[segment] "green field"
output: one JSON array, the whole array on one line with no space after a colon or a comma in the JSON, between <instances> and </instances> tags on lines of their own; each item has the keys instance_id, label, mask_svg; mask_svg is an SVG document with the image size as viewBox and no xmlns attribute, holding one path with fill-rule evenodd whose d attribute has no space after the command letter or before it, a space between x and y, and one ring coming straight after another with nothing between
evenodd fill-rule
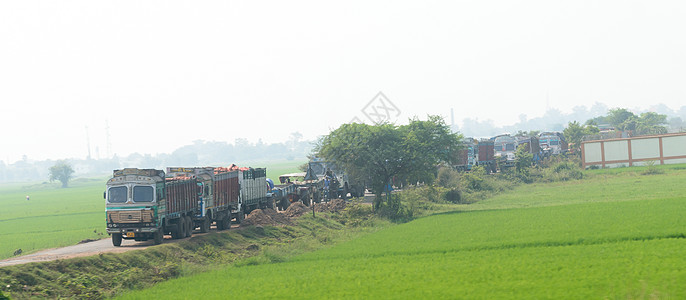
<instances>
[{"instance_id":1,"label":"green field","mask_svg":"<svg viewBox=\"0 0 686 300\"><path fill-rule=\"evenodd\" d=\"M452 298L484 299L505 298L561 299L610 298L686 298L686 258L682 255L686 246L686 195L686 172L679 168L665 168L666 173L661 175L640 176L640 167L631 169L587 171L585 180L561 183L525 185L505 194L473 205L460 207L458 211L423 218L387 229L323 250L297 256L280 263L227 267L222 270L177 279L162 283L150 289L128 294L124 298L144 299L149 298L301 298L413 299Z\"/></svg>"},{"instance_id":2,"label":"green field","mask_svg":"<svg viewBox=\"0 0 686 300\"><path fill-rule=\"evenodd\" d=\"M291 173L302 172L298 167L308 162L305 160L293 160L291 161L269 162L263 162L254 165L259 166L267 166L267 177L271 179L278 184L278 177L281 175Z\"/></svg>"},{"instance_id":3,"label":"green field","mask_svg":"<svg viewBox=\"0 0 686 300\"><path fill-rule=\"evenodd\" d=\"M59 183L41 183L7 184L0 185L0 259L11 258L17 249L22 249L23 255L43 249L74 245L85 239L96 239L108 237L105 232L104 205L103 194L107 177L93 179L76 179L70 182L69 188L61 189ZM298 171L297 167L306 161L260 162L253 165L267 168L268 176L276 181L279 175ZM26 200L26 195L30 196L30 201Z\"/></svg>"},{"instance_id":4,"label":"green field","mask_svg":"<svg viewBox=\"0 0 686 300\"><path fill-rule=\"evenodd\" d=\"M79 179L71 182L69 188L61 189L59 183L30 184L24 185L19 184L3 185L0 189L0 259L11 257L16 249L21 249L25 254L41 249L73 245L84 239L93 239L102 238L105 229L104 222L104 205L103 194L106 178L100 179ZM26 200L26 195L30 196L30 201Z\"/></svg>"}]
</instances>

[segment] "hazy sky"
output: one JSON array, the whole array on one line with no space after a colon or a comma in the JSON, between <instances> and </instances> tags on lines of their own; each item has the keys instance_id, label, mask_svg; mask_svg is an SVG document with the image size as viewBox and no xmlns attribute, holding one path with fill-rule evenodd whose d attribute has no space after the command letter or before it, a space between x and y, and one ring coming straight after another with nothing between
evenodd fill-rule
<instances>
[{"instance_id":1,"label":"hazy sky","mask_svg":"<svg viewBox=\"0 0 686 300\"><path fill-rule=\"evenodd\" d=\"M448 118L453 107L457 118L493 119L496 125L514 124L522 113L530 118L543 115L548 106L568 112L575 106L601 102L611 107L642 107L661 102L674 109L686 104L686 37L686 2L682 1L337 1L163 1L0 1L0 98L3 104L0 125L0 160L13 162L25 155L30 159L84 158L87 154L86 126L93 155L106 156L106 123L109 127L111 152L123 156L133 153L168 153L197 139L232 142L237 138L282 143L296 130L310 140L355 118L366 119L361 111L380 90L400 110L399 119L438 113Z\"/></svg>"}]
</instances>

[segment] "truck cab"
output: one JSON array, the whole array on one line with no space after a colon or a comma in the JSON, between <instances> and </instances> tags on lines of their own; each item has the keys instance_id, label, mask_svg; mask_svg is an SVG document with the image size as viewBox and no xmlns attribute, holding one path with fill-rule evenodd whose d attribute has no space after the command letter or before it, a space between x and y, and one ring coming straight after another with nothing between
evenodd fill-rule
<instances>
[{"instance_id":1,"label":"truck cab","mask_svg":"<svg viewBox=\"0 0 686 300\"><path fill-rule=\"evenodd\" d=\"M517 140L513 137L508 134L503 135L499 135L494 138L494 150L496 159L500 161L499 162L501 167L510 167L514 165L515 157L515 153L517 146Z\"/></svg>"},{"instance_id":2,"label":"truck cab","mask_svg":"<svg viewBox=\"0 0 686 300\"><path fill-rule=\"evenodd\" d=\"M143 240L154 239L156 244L162 243L163 233L160 229L161 223L159 216L164 212L165 179L165 172L160 170L127 168L129 169L114 170L112 178L108 180L105 191L107 232L112 236L114 246L120 246L122 239L133 239L138 241Z\"/></svg>"}]
</instances>

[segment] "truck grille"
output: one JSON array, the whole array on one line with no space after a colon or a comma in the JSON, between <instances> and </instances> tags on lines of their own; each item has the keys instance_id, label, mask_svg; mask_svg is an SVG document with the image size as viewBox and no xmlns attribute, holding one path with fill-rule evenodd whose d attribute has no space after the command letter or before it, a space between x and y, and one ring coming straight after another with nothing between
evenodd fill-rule
<instances>
[{"instance_id":1,"label":"truck grille","mask_svg":"<svg viewBox=\"0 0 686 300\"><path fill-rule=\"evenodd\" d=\"M153 210L143 210L135 211L127 210L125 211L107 211L107 221L111 223L148 223L153 222Z\"/></svg>"}]
</instances>

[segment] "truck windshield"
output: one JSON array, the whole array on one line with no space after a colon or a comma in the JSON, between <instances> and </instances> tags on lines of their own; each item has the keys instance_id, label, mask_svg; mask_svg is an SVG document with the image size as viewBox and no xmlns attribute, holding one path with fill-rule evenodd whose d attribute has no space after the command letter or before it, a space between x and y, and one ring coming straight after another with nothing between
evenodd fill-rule
<instances>
[{"instance_id":1,"label":"truck windshield","mask_svg":"<svg viewBox=\"0 0 686 300\"><path fill-rule=\"evenodd\" d=\"M111 187L108 191L108 202L113 203L125 203L127 200L127 187L125 186L119 186L117 187Z\"/></svg>"},{"instance_id":2,"label":"truck windshield","mask_svg":"<svg viewBox=\"0 0 686 300\"><path fill-rule=\"evenodd\" d=\"M136 202L152 202L154 193L153 191L153 187L149 186L134 186L133 191L133 201Z\"/></svg>"}]
</instances>

